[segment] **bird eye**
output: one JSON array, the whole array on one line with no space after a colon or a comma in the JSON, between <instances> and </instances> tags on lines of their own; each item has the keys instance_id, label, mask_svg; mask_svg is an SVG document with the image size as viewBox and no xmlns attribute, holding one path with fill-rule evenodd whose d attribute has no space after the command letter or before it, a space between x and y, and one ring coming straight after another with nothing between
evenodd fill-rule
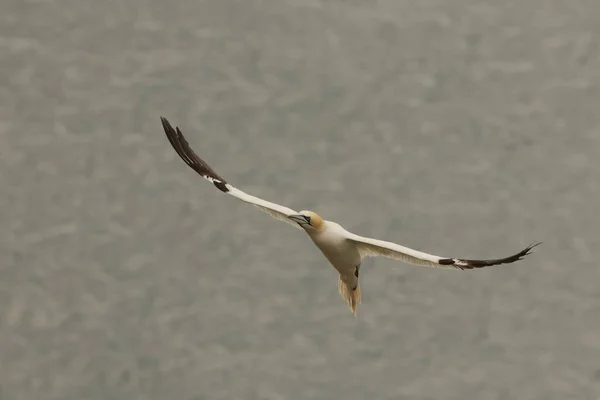
<instances>
[{"instance_id":1,"label":"bird eye","mask_svg":"<svg viewBox=\"0 0 600 400\"><path fill-rule=\"evenodd\" d=\"M309 216L304 216L305 219L310 226L311 218L310 216Z\"/></svg>"}]
</instances>

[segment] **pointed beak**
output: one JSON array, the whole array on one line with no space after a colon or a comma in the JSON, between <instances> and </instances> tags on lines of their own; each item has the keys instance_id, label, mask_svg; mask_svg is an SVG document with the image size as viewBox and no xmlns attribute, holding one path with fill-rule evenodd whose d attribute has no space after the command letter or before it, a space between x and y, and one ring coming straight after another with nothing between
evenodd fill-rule
<instances>
[{"instance_id":1,"label":"pointed beak","mask_svg":"<svg viewBox=\"0 0 600 400\"><path fill-rule=\"evenodd\" d=\"M310 217L300 214L298 214L294 215L288 216L289 219L299 224L299 225L310 224Z\"/></svg>"}]
</instances>

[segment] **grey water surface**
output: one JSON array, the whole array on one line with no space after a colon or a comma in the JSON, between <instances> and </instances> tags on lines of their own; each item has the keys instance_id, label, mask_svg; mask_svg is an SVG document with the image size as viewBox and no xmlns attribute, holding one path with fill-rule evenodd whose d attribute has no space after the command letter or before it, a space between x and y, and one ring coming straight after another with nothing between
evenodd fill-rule
<instances>
[{"instance_id":1,"label":"grey water surface","mask_svg":"<svg viewBox=\"0 0 600 400\"><path fill-rule=\"evenodd\" d=\"M600 5L599 1L357 0L104 0L3 0L0 19L0 399L183 399L341 399L598 400L600 396ZM441 256L483 258L506 256L539 239L544 244L521 263L474 271L433 270L382 259L369 259L361 271L363 301L356 320L337 293L337 274L303 233L221 193L189 169L177 156L161 131L161 114L183 130L193 148L225 178L243 190L296 209L311 209L355 232L393 241Z\"/></svg>"}]
</instances>

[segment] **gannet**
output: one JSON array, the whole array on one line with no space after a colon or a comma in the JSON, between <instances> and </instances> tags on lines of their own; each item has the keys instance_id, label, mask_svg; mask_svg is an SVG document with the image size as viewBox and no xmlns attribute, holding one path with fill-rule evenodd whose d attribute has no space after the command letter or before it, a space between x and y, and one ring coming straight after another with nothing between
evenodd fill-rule
<instances>
[{"instance_id":1,"label":"gannet","mask_svg":"<svg viewBox=\"0 0 600 400\"><path fill-rule=\"evenodd\" d=\"M251 195L233 186L218 174L194 152L178 127L174 129L166 118L161 117L162 124L167 137L176 152L186 164L221 191L257 207L278 220L288 223L296 228L304 230L334 268L339 272L338 289L341 296L347 303L355 316L357 307L361 300L361 291L359 283L359 273L362 260L366 257L381 256L419 266L465 270L516 262L529 254L540 242L532 244L516 254L504 258L481 260L436 256L386 241L360 236L350 232L337 223L325 220L315 212L305 210L298 212L292 209Z\"/></svg>"}]
</instances>

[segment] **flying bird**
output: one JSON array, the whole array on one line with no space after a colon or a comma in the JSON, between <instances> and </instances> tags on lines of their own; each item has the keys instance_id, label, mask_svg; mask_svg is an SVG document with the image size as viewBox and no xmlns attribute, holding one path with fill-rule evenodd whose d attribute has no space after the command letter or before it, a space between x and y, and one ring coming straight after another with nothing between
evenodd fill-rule
<instances>
[{"instance_id":1,"label":"flying bird","mask_svg":"<svg viewBox=\"0 0 600 400\"><path fill-rule=\"evenodd\" d=\"M326 220L313 211L298 211L251 195L233 186L218 174L194 152L178 127L174 129L166 118L161 117L163 127L169 141L177 153L186 164L221 191L238 199L251 204L277 219L304 230L334 268L339 272L338 289L341 296L347 303L354 315L358 304L361 302L361 291L359 283L359 273L362 260L366 257L382 256L388 258L426 267L447 268L464 270L481 268L495 265L513 263L528 255L532 249L541 243L531 244L518 253L504 258L481 260L437 256L419 251L391 242L365 237L349 232L336 222Z\"/></svg>"}]
</instances>

